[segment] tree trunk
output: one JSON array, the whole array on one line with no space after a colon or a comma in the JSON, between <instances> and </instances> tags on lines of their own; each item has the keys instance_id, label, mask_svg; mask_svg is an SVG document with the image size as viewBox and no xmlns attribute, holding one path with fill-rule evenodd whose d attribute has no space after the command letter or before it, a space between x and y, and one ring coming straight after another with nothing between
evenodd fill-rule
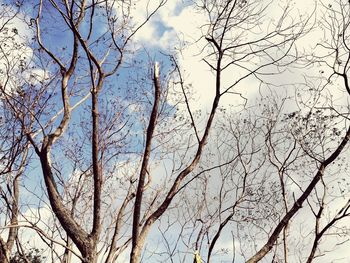
<instances>
[{"instance_id":1,"label":"tree trunk","mask_svg":"<svg viewBox=\"0 0 350 263\"><path fill-rule=\"evenodd\" d=\"M141 246L137 244L136 245L133 249L131 254L130 263L138 263L140 262L141 252L142 246Z\"/></svg>"},{"instance_id":2,"label":"tree trunk","mask_svg":"<svg viewBox=\"0 0 350 263\"><path fill-rule=\"evenodd\" d=\"M83 263L97 263L96 251L95 249L93 250L88 252L88 255L85 256L82 262Z\"/></svg>"},{"instance_id":3,"label":"tree trunk","mask_svg":"<svg viewBox=\"0 0 350 263\"><path fill-rule=\"evenodd\" d=\"M0 262L3 263L9 263L9 253L10 255L8 248L6 244L2 238L0 238Z\"/></svg>"}]
</instances>

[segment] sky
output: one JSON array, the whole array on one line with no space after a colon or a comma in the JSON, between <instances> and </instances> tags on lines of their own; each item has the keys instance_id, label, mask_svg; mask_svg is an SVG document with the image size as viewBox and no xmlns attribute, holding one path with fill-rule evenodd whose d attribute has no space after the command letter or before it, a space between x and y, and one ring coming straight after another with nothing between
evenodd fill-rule
<instances>
[{"instance_id":1,"label":"sky","mask_svg":"<svg viewBox=\"0 0 350 263\"><path fill-rule=\"evenodd\" d=\"M209 110L212 102L214 88L210 88L214 82L214 76L202 59L203 54L198 51L205 49L207 42L202 36L205 32L206 28L199 29L209 18L202 12L198 12L194 7L182 0L169 0L157 13L135 36L134 47L141 51L132 55L138 60L145 60L150 56L154 60L164 60L164 55L160 52L172 54L176 53L178 62L181 67L187 85L191 85L191 91L193 95L191 103L192 110L201 110L205 112ZM233 106L238 113L242 109L245 102L244 97L254 104L261 93L269 92L269 88L259 87L260 82L253 78L248 78L235 88L235 92L240 92L242 96L228 94L224 97L220 104L223 109ZM136 25L142 22L148 12L154 8L158 1L140 0L132 11L133 21ZM283 83L287 88L289 84L304 79L299 74L299 70L295 69L291 71L286 71L277 77L273 77L269 79L272 83L279 84ZM71 40L65 34L50 35L42 37L58 53L60 47ZM292 12L295 16L300 13L311 14L314 8L314 2L310 1L306 5L305 1L296 0L292 2ZM316 39L322 37L321 32L316 28L309 37L302 38L297 44L308 50L313 47ZM282 6L285 1L274 1L267 13L267 21L274 17L278 17L283 10ZM22 230L21 234L24 239L28 239L36 247L40 247L41 239L30 230ZM32 72L36 77L27 76L35 83L37 79L50 77L51 72L43 69L36 69ZM333 262L344 263L349 262L350 255L344 245L336 254L340 259ZM243 74L241 71L228 70L223 76L223 85L230 85L234 74ZM21 33L30 37L32 33L21 22L16 20L13 24ZM43 221L52 219L51 214L46 204L42 204L42 208L39 209ZM273 91L280 95L287 95L295 89L283 89L279 86ZM230 241L220 240L217 248L232 248ZM169 70L169 62L161 62L161 73ZM295 110L296 105L292 103L286 105L286 112ZM320 68L310 68L310 74L317 74ZM316 262L331 262L326 257L322 257ZM23 212L26 219L32 213L29 209ZM228 255L227 259L222 257L218 262L225 262L230 259L232 255ZM176 100L170 97L168 101L169 105L174 104ZM29 46L25 56L30 57L31 52ZM156 172L167 169L163 167L156 167ZM205 122L200 118L197 125L201 125ZM57 30L62 21L56 23ZM335 96L341 97L342 93L338 92ZM120 76L118 80L123 81L124 76ZM126 73L130 73L129 69L123 69ZM28 182L37 183L29 178ZM186 109L178 108L180 112ZM268 25L261 25L262 28ZM35 210L34 214L39 212Z\"/></svg>"}]
</instances>

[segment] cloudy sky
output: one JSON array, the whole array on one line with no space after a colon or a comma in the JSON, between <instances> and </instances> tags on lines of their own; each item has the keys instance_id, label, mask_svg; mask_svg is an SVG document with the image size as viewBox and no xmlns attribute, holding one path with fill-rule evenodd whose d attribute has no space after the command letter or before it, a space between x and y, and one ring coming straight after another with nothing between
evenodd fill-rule
<instances>
[{"instance_id":1,"label":"cloudy sky","mask_svg":"<svg viewBox=\"0 0 350 263\"><path fill-rule=\"evenodd\" d=\"M209 87L215 84L214 75L206 63L202 60L208 43L204 37L208 28L202 26L208 22L208 17L205 12L201 12L187 1L183 0L169 0L135 36L135 48L151 50L155 60L163 58L160 52L176 53L178 61L186 80L187 85L191 85L193 94L192 110L200 109L204 111L208 110L211 104L215 89ZM248 78L239 84L235 89L236 94L227 94L220 103L223 108L232 105L243 105L244 101L243 97L253 102L263 89L259 89L260 82L253 78ZM290 20L312 15L316 4L312 1L297 0L290 2ZM140 24L145 18L157 5L159 1L140 0L132 11L133 23ZM265 22L258 27L267 29L270 24L277 23L287 1L273 1L270 6L265 12ZM299 74L298 68L284 72L276 78L272 77L268 80L275 84L287 86L292 83L303 79ZM313 48L318 39L322 39L322 33L317 27L307 36L297 42L301 49L307 51ZM223 77L223 86L230 86L235 80L235 76L245 73L234 70L227 70ZM21 234L24 239L32 242L35 247L40 247L41 241L32 231L22 230ZM337 256L331 258L340 258L335 262L342 263L349 263L350 253L343 245L337 252ZM13 20L11 26L16 27L24 35L30 37L32 33L21 20ZM42 78L46 78L51 73L37 69L26 77L33 81ZM58 45L69 40L59 35L54 35L46 39L53 45ZM52 219L51 213L44 204L40 214L43 221ZM24 217L28 218L32 215L38 216L37 211L28 210L24 212ZM232 243L222 241L217 246L223 248L232 248ZM322 12L314 14L310 23L322 16ZM276 90L282 94L289 94L288 88ZM319 68L308 69L314 74L319 73ZM326 257L322 257L318 262L331 262ZM25 53L26 57L31 57L31 51L29 47ZM291 111L293 110L295 105L291 105ZM327 1L322 2L327 6ZM227 260L232 256L228 255ZM339 92L339 97L343 93ZM241 96L236 95L241 92ZM30 195L30 192L24 193Z\"/></svg>"}]
</instances>

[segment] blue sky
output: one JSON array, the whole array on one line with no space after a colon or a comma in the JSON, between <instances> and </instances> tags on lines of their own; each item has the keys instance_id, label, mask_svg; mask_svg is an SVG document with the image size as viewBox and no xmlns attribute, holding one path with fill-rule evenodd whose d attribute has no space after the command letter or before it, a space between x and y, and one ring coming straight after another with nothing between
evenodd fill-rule
<instances>
[{"instance_id":1,"label":"blue sky","mask_svg":"<svg viewBox=\"0 0 350 263\"><path fill-rule=\"evenodd\" d=\"M113 161L124 161L129 158L133 161L138 158L135 153L141 151L145 125L142 119L148 116L151 108L152 94L152 62L161 61L161 73L166 77L171 67L170 61L163 53L175 54L186 79L186 85L191 85L193 96L191 103L192 110L202 110L205 114L198 121L198 126L202 127L208 110L211 104L214 92L214 76L208 67L203 61L203 53L198 52L206 46L207 42L202 36L206 34L205 27L199 30L200 25L204 24L209 18L203 13L197 12L193 7L179 0L168 2L150 22L135 36L135 41L130 47L131 53L127 56L125 64L116 75L109 78L101 94L101 101L102 113L111 118L121 109L125 110L114 128L120 127L130 117L128 123L131 135L125 146L120 146L121 151L127 149L130 153L123 156L117 156ZM72 34L68 30L64 29L66 25L62 19L50 17L54 13L46 2L47 14L44 18L42 25L43 32L42 37L46 46L66 62L67 56L71 51ZM87 141L88 134L84 127L90 121L89 98L82 105L73 112L72 122L64 139L74 145L69 135L76 136L74 143L78 144ZM86 73L87 67L86 60L82 59L78 66L77 72L70 84L79 90L72 98L73 104L88 93L90 87ZM259 81L249 78L236 87L235 91L240 92L255 104L260 91L268 93L269 89L259 89ZM38 195L42 194L38 186L41 180L41 173L38 161L34 159L23 182L26 187L33 189ZM69 178L72 174L72 163L61 156L65 145L55 148L55 157L59 164L64 178ZM133 11L135 24L139 23L145 18L147 1L141 0ZM59 89L52 83L49 91L57 97L57 104L47 109L49 115L42 118L47 120L60 109L59 94L54 93ZM229 94L223 98L221 106L229 108L229 105L242 105L242 99L236 95ZM224 85L230 85L242 71L227 70L222 79ZM97 38L100 34L106 32L104 21L94 20L94 31L91 39ZM186 111L184 105L180 105L175 109L170 107L176 103L176 99L170 96L166 104L170 109L169 114ZM163 166L155 163L155 176L163 175L171 164L164 162ZM228 231L220 240L217 248L230 247L230 234ZM277 77L287 82L296 80L295 76L299 71L285 73ZM156 245L161 238L156 233L150 235L150 246ZM47 73L52 76L57 72L57 65L48 64ZM280 7L272 6L270 16L277 16L281 11ZM82 144L82 155L90 152L90 143ZM106 50L102 40L99 44L99 56ZM305 6L304 1L293 1L296 8ZM113 51L109 56L109 61L114 61L117 53ZM85 36L88 24L84 22L81 27ZM289 91L278 89L276 93L289 95ZM226 258L218 256L214 262L225 262ZM84 161L80 168L87 168L90 162ZM25 10L30 10L30 3L26 1ZM291 103L290 108L286 107L286 111L294 109L295 105ZM170 236L178 230L175 226L170 232ZM300 44L304 44L310 39L303 39ZM45 216L50 220L50 213L46 212ZM31 196L27 191L23 198ZM309 70L315 73L319 68ZM191 254L191 247L186 251ZM28 30L25 34L32 35ZM61 119L57 118L55 125ZM159 251L164 250L160 245ZM152 2L150 8L156 3ZM276 81L275 77L270 81ZM35 57L34 62L39 60ZM81 56L85 55L82 51ZM231 258L230 254L226 257Z\"/></svg>"}]
</instances>

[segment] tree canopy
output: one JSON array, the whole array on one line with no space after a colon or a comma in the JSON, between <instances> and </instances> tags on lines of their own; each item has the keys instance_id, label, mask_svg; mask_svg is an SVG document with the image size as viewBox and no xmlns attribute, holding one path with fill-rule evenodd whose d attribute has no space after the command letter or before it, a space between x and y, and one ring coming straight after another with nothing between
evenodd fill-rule
<instances>
[{"instance_id":1,"label":"tree canopy","mask_svg":"<svg viewBox=\"0 0 350 263\"><path fill-rule=\"evenodd\" d=\"M350 191L348 173L349 166L350 110L350 2L343 0L327 2L248 0L40 0L20 1L0 0L0 262L8 263L19 262L104 263L121 262L213 262L348 262Z\"/></svg>"}]
</instances>

